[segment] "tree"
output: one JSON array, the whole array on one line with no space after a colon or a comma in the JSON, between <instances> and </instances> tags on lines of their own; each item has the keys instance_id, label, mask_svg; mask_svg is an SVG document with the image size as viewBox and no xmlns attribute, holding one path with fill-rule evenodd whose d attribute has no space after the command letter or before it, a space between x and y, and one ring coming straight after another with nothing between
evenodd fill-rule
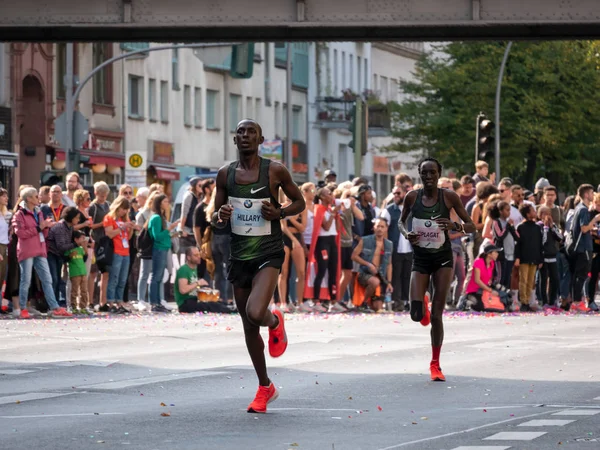
<instances>
[{"instance_id":1,"label":"tree","mask_svg":"<svg viewBox=\"0 0 600 450\"><path fill-rule=\"evenodd\" d=\"M571 190L582 182L600 183L600 115L597 108L600 103L600 47L596 41L551 41L546 42L518 42L513 45L507 64L502 88L501 109L501 167L503 176L509 176L530 189L542 175L563 190ZM392 134L400 140L387 149L406 152L420 149L429 155L438 158L445 167L452 168L461 173L472 173L474 169L476 115L482 110L493 120L496 82L506 42L456 43L435 46L433 51L423 56L416 66L413 81L401 80L400 89L405 95L406 100L392 107L393 129Z\"/></svg>"}]
</instances>

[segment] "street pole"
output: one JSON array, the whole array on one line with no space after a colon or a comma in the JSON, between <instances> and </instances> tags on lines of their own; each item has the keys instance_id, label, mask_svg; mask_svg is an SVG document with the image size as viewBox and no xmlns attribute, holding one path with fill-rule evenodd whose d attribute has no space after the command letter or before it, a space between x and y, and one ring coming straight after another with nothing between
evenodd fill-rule
<instances>
[{"instance_id":1,"label":"street pole","mask_svg":"<svg viewBox=\"0 0 600 450\"><path fill-rule=\"evenodd\" d=\"M501 86L505 68L509 53L513 43L511 40L507 45L501 65L498 77L495 102L495 167L496 179L498 183L501 178L500 171L500 104Z\"/></svg>"},{"instance_id":2,"label":"street pole","mask_svg":"<svg viewBox=\"0 0 600 450\"><path fill-rule=\"evenodd\" d=\"M286 112L286 127L287 131L286 142L286 154L285 158L288 166L288 170L293 174L293 147L292 142L293 138L292 109L292 70L293 66L292 61L292 42L287 42L287 63L286 86L287 109Z\"/></svg>"},{"instance_id":3,"label":"street pole","mask_svg":"<svg viewBox=\"0 0 600 450\"><path fill-rule=\"evenodd\" d=\"M482 112L481 112L477 115L476 120L476 132L475 151L475 165L479 159L479 153L478 155L479 145L479 120L482 116Z\"/></svg>"},{"instance_id":4,"label":"street pole","mask_svg":"<svg viewBox=\"0 0 600 450\"><path fill-rule=\"evenodd\" d=\"M66 109L66 119L65 121L66 131L64 135L66 138L66 143L63 143L65 149L66 169L67 173L78 169L71 167L71 155L73 144L73 128L74 106L75 101L73 93L73 49L74 47L72 42L66 44L66 80L59 80L59 82L65 82Z\"/></svg>"}]
</instances>

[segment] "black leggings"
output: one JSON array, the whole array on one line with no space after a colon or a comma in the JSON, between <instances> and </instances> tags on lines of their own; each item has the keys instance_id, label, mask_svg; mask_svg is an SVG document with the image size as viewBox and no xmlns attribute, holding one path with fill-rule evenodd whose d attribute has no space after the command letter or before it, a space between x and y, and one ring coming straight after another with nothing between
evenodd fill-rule
<instances>
[{"instance_id":1,"label":"black leggings","mask_svg":"<svg viewBox=\"0 0 600 450\"><path fill-rule=\"evenodd\" d=\"M583 288L587 279L588 274L591 268L592 261L591 260L591 252L587 251L586 252L576 253L570 256L570 265L572 277L571 284L571 292L573 301L578 302L582 300L583 294Z\"/></svg>"},{"instance_id":2,"label":"black leggings","mask_svg":"<svg viewBox=\"0 0 600 450\"><path fill-rule=\"evenodd\" d=\"M598 281L600 272L600 252L592 259L591 278L588 287L588 296L590 301L594 301Z\"/></svg>"},{"instance_id":3,"label":"black leggings","mask_svg":"<svg viewBox=\"0 0 600 450\"><path fill-rule=\"evenodd\" d=\"M336 243L336 236L319 236L315 248L315 256L317 264L317 273L314 280L314 295L316 299L319 296L322 280L328 270L328 284L331 300L336 300L337 296L336 287L337 281L338 253L338 249Z\"/></svg>"},{"instance_id":4,"label":"black leggings","mask_svg":"<svg viewBox=\"0 0 600 450\"><path fill-rule=\"evenodd\" d=\"M560 278L557 262L545 262L539 274L539 291L544 305L549 305L553 306L557 304Z\"/></svg>"}]
</instances>

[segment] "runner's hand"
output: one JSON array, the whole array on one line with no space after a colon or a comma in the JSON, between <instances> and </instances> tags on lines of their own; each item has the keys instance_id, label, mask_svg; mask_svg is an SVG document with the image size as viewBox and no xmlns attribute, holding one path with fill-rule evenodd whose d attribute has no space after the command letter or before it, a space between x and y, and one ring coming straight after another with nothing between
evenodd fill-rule
<instances>
[{"instance_id":1,"label":"runner's hand","mask_svg":"<svg viewBox=\"0 0 600 450\"><path fill-rule=\"evenodd\" d=\"M233 207L229 204L227 204L222 206L219 210L218 216L219 218L219 222L222 222L230 220L233 211Z\"/></svg>"},{"instance_id":2,"label":"runner's hand","mask_svg":"<svg viewBox=\"0 0 600 450\"><path fill-rule=\"evenodd\" d=\"M408 232L407 238L411 244L411 245L415 245L418 243L419 239L419 234L414 232L410 232L409 234Z\"/></svg>"},{"instance_id":3,"label":"runner's hand","mask_svg":"<svg viewBox=\"0 0 600 450\"><path fill-rule=\"evenodd\" d=\"M280 220L280 209L275 207L270 201L264 200L262 203L261 211L263 218L267 220L272 221Z\"/></svg>"},{"instance_id":4,"label":"runner's hand","mask_svg":"<svg viewBox=\"0 0 600 450\"><path fill-rule=\"evenodd\" d=\"M453 230L455 230L455 226L453 222L451 220L443 218L439 218L441 219L436 219L436 222L440 228L440 229L448 231Z\"/></svg>"}]
</instances>

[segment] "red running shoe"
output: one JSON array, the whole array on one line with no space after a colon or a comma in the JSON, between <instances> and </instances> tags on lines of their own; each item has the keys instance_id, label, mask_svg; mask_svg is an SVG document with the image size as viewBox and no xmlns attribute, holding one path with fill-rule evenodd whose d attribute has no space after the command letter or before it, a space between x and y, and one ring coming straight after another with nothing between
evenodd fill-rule
<instances>
[{"instance_id":1,"label":"red running shoe","mask_svg":"<svg viewBox=\"0 0 600 450\"><path fill-rule=\"evenodd\" d=\"M430 293L426 292L424 298L424 315L422 319L420 321L421 325L426 326L430 325L431 319L430 321L429 298L429 294Z\"/></svg>"},{"instance_id":2,"label":"red running shoe","mask_svg":"<svg viewBox=\"0 0 600 450\"><path fill-rule=\"evenodd\" d=\"M72 317L72 314L68 312L65 308L59 307L52 311L51 311L50 315L53 317Z\"/></svg>"},{"instance_id":3,"label":"red running shoe","mask_svg":"<svg viewBox=\"0 0 600 450\"><path fill-rule=\"evenodd\" d=\"M248 407L247 412L250 413L267 413L267 405L272 402L278 398L278 392L272 382L268 387L263 386L259 386L259 387L254 400Z\"/></svg>"},{"instance_id":4,"label":"red running shoe","mask_svg":"<svg viewBox=\"0 0 600 450\"><path fill-rule=\"evenodd\" d=\"M30 319L31 317L31 316L27 309L22 309L20 314L20 318L23 319Z\"/></svg>"},{"instance_id":5,"label":"red running shoe","mask_svg":"<svg viewBox=\"0 0 600 450\"><path fill-rule=\"evenodd\" d=\"M285 331L284 320L283 313L277 309L273 311L273 314L277 316L279 320L278 326L274 329L269 328L269 343L268 341L270 355L275 358L281 356L286 350L288 343L287 335Z\"/></svg>"},{"instance_id":6,"label":"red running shoe","mask_svg":"<svg viewBox=\"0 0 600 450\"><path fill-rule=\"evenodd\" d=\"M430 364L430 366L431 380L434 381L445 382L446 380L444 375L439 364L439 361L433 362L433 360Z\"/></svg>"},{"instance_id":7,"label":"red running shoe","mask_svg":"<svg viewBox=\"0 0 600 450\"><path fill-rule=\"evenodd\" d=\"M585 313L589 312L589 308L586 305L584 300L577 302L573 302L570 310L573 312Z\"/></svg>"}]
</instances>

